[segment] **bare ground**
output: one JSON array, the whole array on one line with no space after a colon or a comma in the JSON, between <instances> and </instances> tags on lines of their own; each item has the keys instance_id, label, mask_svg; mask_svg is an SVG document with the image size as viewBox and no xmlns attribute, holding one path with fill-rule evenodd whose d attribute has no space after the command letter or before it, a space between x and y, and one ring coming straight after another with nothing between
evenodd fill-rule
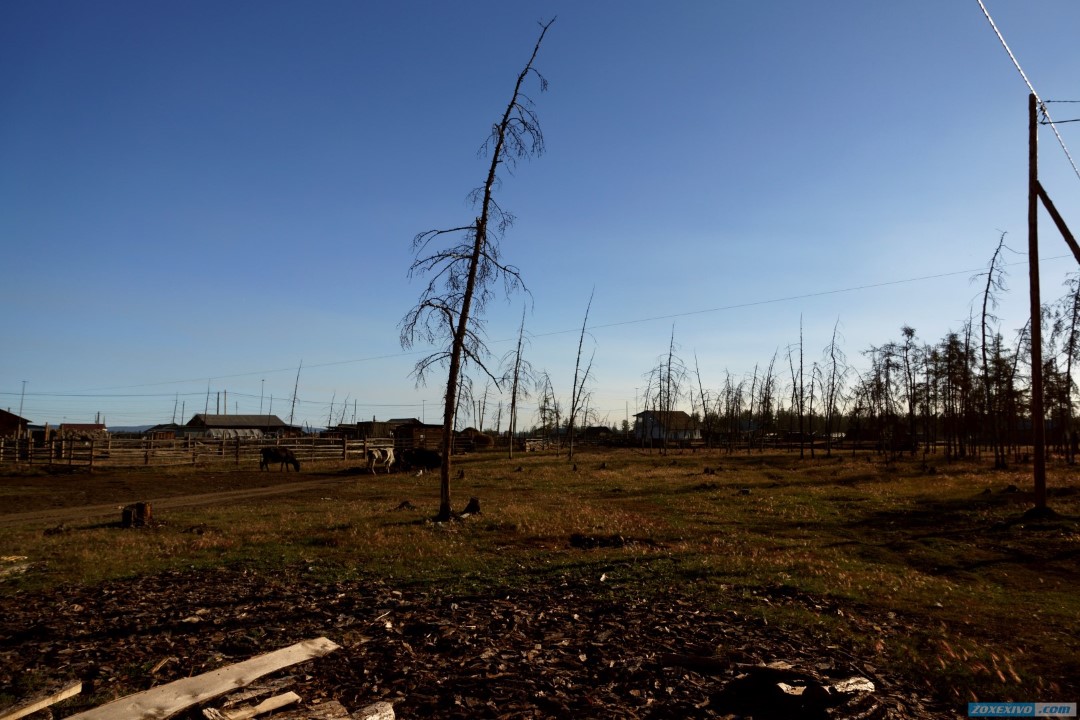
<instances>
[{"instance_id":1,"label":"bare ground","mask_svg":"<svg viewBox=\"0 0 1080 720\"><path fill-rule=\"evenodd\" d=\"M675 587L650 600L589 564L587 553L575 571L536 575L522 585L461 596L426 585L403 585L386 578L328 582L316 568L299 566L272 573L233 567L166 572L88 587L70 586L47 592L19 592L0 595L0 707L54 684L80 678L85 692L50 711L57 719L156 685L198 674L312 637L326 636L342 646L337 652L293 669L295 688L307 704L336 699L353 711L381 699L393 702L398 718L711 718L912 718L957 717L960 704L947 708L926 698L925 683L886 674L851 649L812 635L796 636L774 629L761 618L732 611L705 611L703 602ZM153 476L153 497L146 497L147 478L101 471L84 477L42 475L4 480L6 484L30 482L34 492L19 489L20 505L0 503L0 523L62 523L118 514L118 505L151 499L157 509L315 490L351 479L341 473L295 475L235 471ZM777 680L823 688L853 676L873 681L875 691L808 701L777 695ZM778 661L790 665L788 670L758 671L753 668ZM774 604L805 602L798 598L779 596L762 600ZM180 717L191 720L202 716L194 709Z\"/></svg>"}]
</instances>

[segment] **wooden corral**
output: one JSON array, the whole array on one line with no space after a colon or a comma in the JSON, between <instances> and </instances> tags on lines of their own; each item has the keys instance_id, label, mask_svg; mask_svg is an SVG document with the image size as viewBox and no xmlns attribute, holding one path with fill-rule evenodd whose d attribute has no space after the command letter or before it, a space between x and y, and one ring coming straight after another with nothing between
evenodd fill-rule
<instances>
[{"instance_id":1,"label":"wooden corral","mask_svg":"<svg viewBox=\"0 0 1080 720\"><path fill-rule=\"evenodd\" d=\"M83 440L57 439L36 443L29 439L0 439L0 466L13 464L96 467L172 466L210 464L259 465L261 448L271 445L290 448L305 467L312 463L336 461L366 462L367 449L374 447L394 447L394 440L390 438L371 438L359 440L308 437L283 439L247 438L223 439L204 438L158 439L116 439L107 436L104 440Z\"/></svg>"}]
</instances>

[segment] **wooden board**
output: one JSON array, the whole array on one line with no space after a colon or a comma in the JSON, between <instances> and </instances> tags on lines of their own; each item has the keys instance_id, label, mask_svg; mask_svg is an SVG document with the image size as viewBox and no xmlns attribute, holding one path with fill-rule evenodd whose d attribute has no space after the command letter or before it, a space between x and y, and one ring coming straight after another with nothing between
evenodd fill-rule
<instances>
[{"instance_id":1,"label":"wooden board","mask_svg":"<svg viewBox=\"0 0 1080 720\"><path fill-rule=\"evenodd\" d=\"M229 710L220 710L212 708L203 709L203 716L209 720L249 720L257 716L301 701L300 696L290 690L288 693L268 698L257 705Z\"/></svg>"},{"instance_id":2,"label":"wooden board","mask_svg":"<svg viewBox=\"0 0 1080 720\"><path fill-rule=\"evenodd\" d=\"M290 710L280 714L275 713L274 720L350 720L350 715L347 709L336 700L331 700L316 705L294 710Z\"/></svg>"},{"instance_id":3,"label":"wooden board","mask_svg":"<svg viewBox=\"0 0 1080 720\"><path fill-rule=\"evenodd\" d=\"M306 641L198 676L186 678L125 697L91 710L71 716L70 720L163 720L191 707L247 685L263 676L289 666L325 655L337 649L338 645L324 637Z\"/></svg>"},{"instance_id":4,"label":"wooden board","mask_svg":"<svg viewBox=\"0 0 1080 720\"><path fill-rule=\"evenodd\" d=\"M282 714L273 714L274 720L395 720L395 714L392 704L388 702L377 702L351 714L337 700L331 700L322 703L304 708L287 711Z\"/></svg>"},{"instance_id":5,"label":"wooden board","mask_svg":"<svg viewBox=\"0 0 1080 720\"><path fill-rule=\"evenodd\" d=\"M82 689L81 681L76 681L55 692L43 697L34 698L18 705L0 711L0 720L15 720L48 707L56 703L80 693Z\"/></svg>"}]
</instances>

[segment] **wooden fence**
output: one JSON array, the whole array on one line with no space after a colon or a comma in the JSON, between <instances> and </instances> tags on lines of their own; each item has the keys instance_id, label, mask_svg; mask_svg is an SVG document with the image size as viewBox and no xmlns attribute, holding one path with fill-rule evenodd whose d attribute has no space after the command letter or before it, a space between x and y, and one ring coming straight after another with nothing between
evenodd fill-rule
<instances>
[{"instance_id":1,"label":"wooden fence","mask_svg":"<svg viewBox=\"0 0 1080 720\"><path fill-rule=\"evenodd\" d=\"M318 462L366 462L366 453L369 448L396 446L391 438L371 438L359 440L348 440L339 438L229 439L191 438L172 440L149 439L53 440L43 444L34 444L28 439L2 438L0 442L0 465L24 465L121 468L157 466L191 466L217 464L258 467L261 448L271 446L285 447L292 450L302 464Z\"/></svg>"}]
</instances>

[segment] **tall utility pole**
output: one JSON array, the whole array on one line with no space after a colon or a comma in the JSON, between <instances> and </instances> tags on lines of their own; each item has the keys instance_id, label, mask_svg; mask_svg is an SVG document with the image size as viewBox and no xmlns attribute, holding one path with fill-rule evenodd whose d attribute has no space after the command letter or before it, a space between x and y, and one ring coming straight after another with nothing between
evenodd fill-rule
<instances>
[{"instance_id":1,"label":"tall utility pole","mask_svg":"<svg viewBox=\"0 0 1080 720\"><path fill-rule=\"evenodd\" d=\"M28 381L22 379L22 389L20 397L19 414L20 419L22 417L24 401L25 393L26 386Z\"/></svg>"},{"instance_id":2,"label":"tall utility pole","mask_svg":"<svg viewBox=\"0 0 1080 720\"><path fill-rule=\"evenodd\" d=\"M1029 97L1029 180L1028 219L1029 273L1031 321L1031 414L1034 462L1033 467L1036 510L1042 511L1046 510L1045 443L1042 361L1041 316L1038 256L1038 202L1039 190L1038 171L1037 98L1033 92Z\"/></svg>"},{"instance_id":3,"label":"tall utility pole","mask_svg":"<svg viewBox=\"0 0 1080 720\"><path fill-rule=\"evenodd\" d=\"M1037 112L1040 104L1034 92L1029 97L1029 187L1028 210L1030 292L1031 304L1031 332L1032 396L1031 411L1033 424L1035 513L1039 515L1053 514L1047 507L1045 479L1045 438L1043 394L1041 330L1041 308L1038 265L1038 236L1037 211L1040 200L1076 259L1080 264L1080 246L1038 178L1037 137Z\"/></svg>"}]
</instances>

